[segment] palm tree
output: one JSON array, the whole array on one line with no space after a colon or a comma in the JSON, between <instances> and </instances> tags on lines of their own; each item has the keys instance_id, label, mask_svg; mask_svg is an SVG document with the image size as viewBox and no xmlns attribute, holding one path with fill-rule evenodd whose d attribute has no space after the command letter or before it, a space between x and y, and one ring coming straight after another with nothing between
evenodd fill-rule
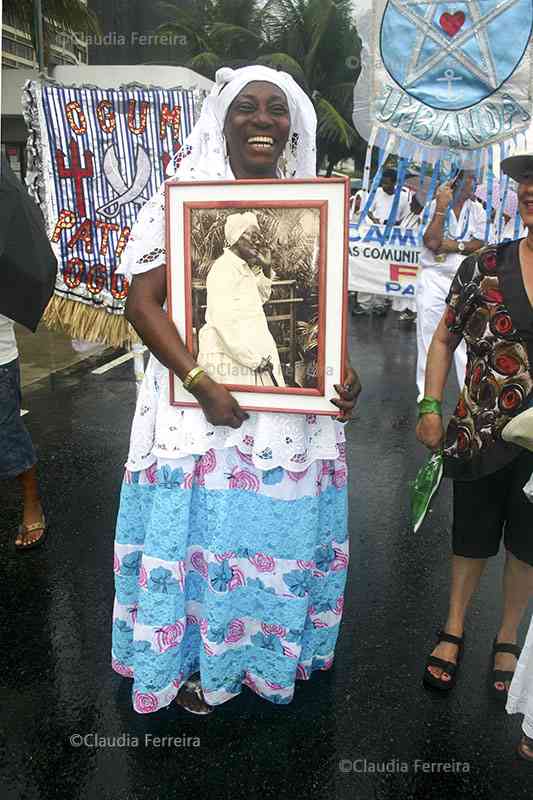
<instances>
[{"instance_id":1,"label":"palm tree","mask_svg":"<svg viewBox=\"0 0 533 800\"><path fill-rule=\"evenodd\" d=\"M53 34L62 29L72 33L99 33L97 18L82 0L42 0L42 7L45 61L49 52L48 41ZM5 22L10 22L20 29L30 34L34 48L38 51L38 34L35 27L34 4L33 0L3 0L3 18Z\"/></svg>"},{"instance_id":2,"label":"palm tree","mask_svg":"<svg viewBox=\"0 0 533 800\"><path fill-rule=\"evenodd\" d=\"M359 74L353 70L353 63L358 63L361 45L352 16L352 0L268 0L263 10L268 46L277 51L277 64L282 65L298 80L298 73L293 70L293 63L297 62L313 97L318 119L318 159L320 165L327 159L327 173L331 173L337 161L361 149L362 143L351 122L353 87ZM262 63L268 63L269 57L264 55Z\"/></svg>"},{"instance_id":3,"label":"palm tree","mask_svg":"<svg viewBox=\"0 0 533 800\"><path fill-rule=\"evenodd\" d=\"M171 21L160 27L157 32L186 34L193 54L186 65L212 79L217 69L224 65L235 66L255 62L287 70L313 98L318 118L318 165L325 162L330 175L338 160L352 154L360 154L363 144L351 123L352 92L358 75L352 67L358 60L361 45L351 15L352 0L271 0L264 3L257 0L201 0L193 3L189 10L178 10L169 3L160 3L158 7L171 15Z\"/></svg>"},{"instance_id":4,"label":"palm tree","mask_svg":"<svg viewBox=\"0 0 533 800\"><path fill-rule=\"evenodd\" d=\"M212 79L217 69L222 66L238 66L254 59L256 53L263 47L263 41L260 31L260 15L257 0L194 0L188 8L178 8L169 2L157 2L157 12L169 15L169 20L157 28L157 34L183 35L187 37L189 50L193 54L186 65Z\"/></svg>"}]
</instances>

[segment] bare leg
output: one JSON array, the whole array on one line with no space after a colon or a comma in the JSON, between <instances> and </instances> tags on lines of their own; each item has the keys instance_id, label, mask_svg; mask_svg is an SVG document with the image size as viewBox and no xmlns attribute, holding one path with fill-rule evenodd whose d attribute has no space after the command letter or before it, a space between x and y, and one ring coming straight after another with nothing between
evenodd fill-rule
<instances>
[{"instance_id":1,"label":"bare leg","mask_svg":"<svg viewBox=\"0 0 533 800\"><path fill-rule=\"evenodd\" d=\"M497 638L498 642L516 643L518 628L529 601L533 593L533 567L518 559L510 552L506 550L506 560L503 579L504 604L501 624ZM507 653L497 653L495 659L495 669L507 671L513 671L516 667L517 660L514 655ZM496 689L503 692L509 688L509 681L503 683L498 681L494 684Z\"/></svg>"},{"instance_id":2,"label":"bare leg","mask_svg":"<svg viewBox=\"0 0 533 800\"><path fill-rule=\"evenodd\" d=\"M43 513L40 498L36 467L35 465L17 477L21 485L23 494L23 525L30 525L41 521L43 517ZM41 537L43 530L39 529L26 533L19 533L16 539L17 544L27 545L37 540Z\"/></svg>"},{"instance_id":3,"label":"bare leg","mask_svg":"<svg viewBox=\"0 0 533 800\"><path fill-rule=\"evenodd\" d=\"M465 616L472 596L477 587L486 564L486 559L475 559L453 555L452 560L452 578L450 602L447 620L444 629L447 633L457 636L463 636ZM445 660L455 662L457 658L458 646L451 643L441 642L434 649L432 654ZM430 673L444 682L450 681L451 676L438 667L429 666Z\"/></svg>"}]
</instances>

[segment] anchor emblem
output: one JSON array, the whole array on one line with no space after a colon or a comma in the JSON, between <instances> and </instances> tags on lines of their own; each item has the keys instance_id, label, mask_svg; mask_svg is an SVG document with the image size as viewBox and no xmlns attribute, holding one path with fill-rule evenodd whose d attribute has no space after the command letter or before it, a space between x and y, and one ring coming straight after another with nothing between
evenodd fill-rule
<instances>
[{"instance_id":1,"label":"anchor emblem","mask_svg":"<svg viewBox=\"0 0 533 800\"><path fill-rule=\"evenodd\" d=\"M429 107L447 111L456 111L473 107L500 89L511 77L527 53L533 28L533 0L458 0L452 3L445 0L388 0L381 22L380 43L382 61L391 78L408 94ZM508 42L512 30L512 47Z\"/></svg>"}]
</instances>

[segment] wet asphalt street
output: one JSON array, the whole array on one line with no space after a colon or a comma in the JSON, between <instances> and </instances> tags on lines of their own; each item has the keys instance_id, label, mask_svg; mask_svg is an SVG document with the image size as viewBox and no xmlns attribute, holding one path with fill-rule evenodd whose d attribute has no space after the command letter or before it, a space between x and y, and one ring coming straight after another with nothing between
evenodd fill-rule
<instances>
[{"instance_id":1,"label":"wet asphalt street","mask_svg":"<svg viewBox=\"0 0 533 800\"><path fill-rule=\"evenodd\" d=\"M193 717L176 706L154 715L137 715L130 704L130 682L110 670L110 645L113 586L112 559L114 524L135 396L131 362L97 377L89 372L108 355L61 372L29 387L24 397L27 424L40 453L40 472L51 533L45 547L28 553L16 553L12 545L20 511L14 484L0 485L2 624L0 680L1 800L64 798L71 800L152 800L162 798L310 798L377 800L420 798L533 798L533 766L519 762L513 753L520 731L520 718L510 718L488 696L489 653L499 620L502 555L488 567L468 621L466 650L456 689L450 697L429 693L420 685L424 660L446 612L451 492L445 483L422 530L415 536L409 530L408 484L425 455L415 441L414 330L402 330L392 312L386 320L361 318L351 321L351 354L364 386L355 422L349 426L351 563L342 630L333 669L298 685L294 701L288 706L273 706L244 689L240 697L218 708L210 717ZM191 737L188 748L149 737L170 737ZM90 735L82 745L69 737Z\"/></svg>"}]
</instances>

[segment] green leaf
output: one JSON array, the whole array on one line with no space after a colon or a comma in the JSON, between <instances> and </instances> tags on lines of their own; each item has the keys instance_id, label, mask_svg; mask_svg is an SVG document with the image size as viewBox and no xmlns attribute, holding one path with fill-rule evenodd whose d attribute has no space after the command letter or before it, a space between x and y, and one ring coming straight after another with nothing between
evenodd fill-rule
<instances>
[{"instance_id":1,"label":"green leaf","mask_svg":"<svg viewBox=\"0 0 533 800\"><path fill-rule=\"evenodd\" d=\"M165 35L184 34L188 40L188 43L196 50L209 50L209 44L202 30L197 31L192 28L183 21L179 20L174 20L176 21L164 23L157 27L155 31L156 34Z\"/></svg>"},{"instance_id":2,"label":"green leaf","mask_svg":"<svg viewBox=\"0 0 533 800\"><path fill-rule=\"evenodd\" d=\"M320 137L331 143L344 146L348 149L356 143L358 138L355 130L344 118L334 106L325 97L319 97L315 99L315 104L318 120L317 132Z\"/></svg>"},{"instance_id":3,"label":"green leaf","mask_svg":"<svg viewBox=\"0 0 533 800\"><path fill-rule=\"evenodd\" d=\"M256 52L260 49L263 43L262 37L254 32L240 26L221 22L211 25L209 31L209 36L211 47L221 52L232 53L236 55L242 54L242 49L247 47L247 45L253 45Z\"/></svg>"},{"instance_id":4,"label":"green leaf","mask_svg":"<svg viewBox=\"0 0 533 800\"><path fill-rule=\"evenodd\" d=\"M304 71L299 63L288 54L279 52L266 54L256 59L256 63L265 66L270 66L275 69L281 69L289 73L304 89L308 90L308 85Z\"/></svg>"},{"instance_id":5,"label":"green leaf","mask_svg":"<svg viewBox=\"0 0 533 800\"><path fill-rule=\"evenodd\" d=\"M208 78L214 81L215 74L218 69L226 64L225 60L218 54L213 52L207 51L198 54L191 58L188 64L188 67L193 70L198 72Z\"/></svg>"},{"instance_id":6,"label":"green leaf","mask_svg":"<svg viewBox=\"0 0 533 800\"><path fill-rule=\"evenodd\" d=\"M315 69L320 49L325 35L335 14L336 10L335 3L330 0L316 0L312 5L312 36L311 45L305 57L304 68L307 76L311 76Z\"/></svg>"}]
</instances>

